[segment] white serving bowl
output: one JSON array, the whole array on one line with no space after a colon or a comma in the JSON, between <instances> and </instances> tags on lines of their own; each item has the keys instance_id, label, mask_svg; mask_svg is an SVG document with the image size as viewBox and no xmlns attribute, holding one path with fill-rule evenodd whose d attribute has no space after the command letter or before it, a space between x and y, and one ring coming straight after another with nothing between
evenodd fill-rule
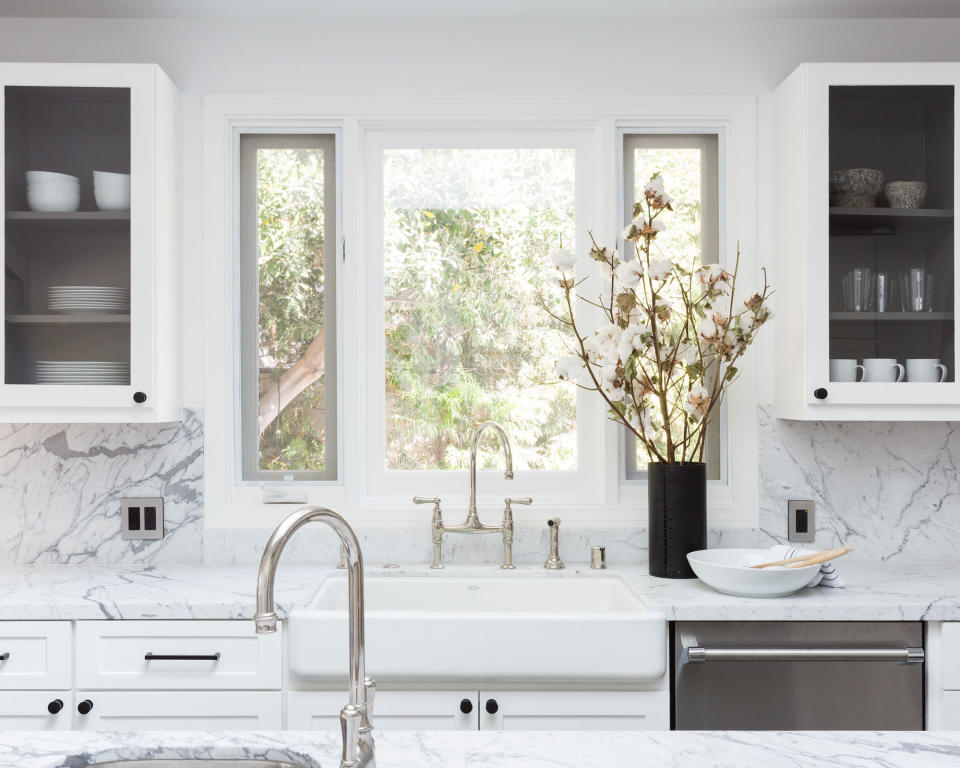
<instances>
[{"instance_id":1,"label":"white serving bowl","mask_svg":"<svg viewBox=\"0 0 960 768\"><path fill-rule=\"evenodd\" d=\"M130 191L129 187L117 186L109 186L107 187L95 187L94 192L94 198L97 206L100 210L107 211L122 211L129 210L130 206Z\"/></svg>"},{"instance_id":2,"label":"white serving bowl","mask_svg":"<svg viewBox=\"0 0 960 768\"><path fill-rule=\"evenodd\" d=\"M694 572L700 579L718 592L743 597L778 597L788 595L807 586L818 576L821 566L818 564L794 568L784 566L756 569L749 566L779 559L767 549L732 549L721 548L704 550L688 553L687 558Z\"/></svg>"},{"instance_id":3,"label":"white serving bowl","mask_svg":"<svg viewBox=\"0 0 960 768\"><path fill-rule=\"evenodd\" d=\"M78 186L68 183L61 183L51 182L27 186L27 202L30 209L34 211L49 212L73 212L78 210L80 205L80 192Z\"/></svg>"},{"instance_id":4,"label":"white serving bowl","mask_svg":"<svg viewBox=\"0 0 960 768\"><path fill-rule=\"evenodd\" d=\"M101 171L93 171L93 179L94 187L101 187L123 185L129 187L130 181L130 174L117 173Z\"/></svg>"},{"instance_id":5,"label":"white serving bowl","mask_svg":"<svg viewBox=\"0 0 960 768\"><path fill-rule=\"evenodd\" d=\"M27 185L43 184L48 183L71 183L79 186L79 178L71 175L60 173L44 171L26 171L26 178Z\"/></svg>"}]
</instances>

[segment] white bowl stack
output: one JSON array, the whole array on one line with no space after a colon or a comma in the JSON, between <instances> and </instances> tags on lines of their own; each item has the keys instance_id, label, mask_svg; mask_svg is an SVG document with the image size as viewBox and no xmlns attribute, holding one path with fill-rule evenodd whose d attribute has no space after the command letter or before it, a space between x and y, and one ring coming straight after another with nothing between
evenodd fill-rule
<instances>
[{"instance_id":1,"label":"white bowl stack","mask_svg":"<svg viewBox=\"0 0 960 768\"><path fill-rule=\"evenodd\" d=\"M123 288L100 286L51 286L48 290L48 307L51 312L60 313L109 313L128 314L130 310L130 289Z\"/></svg>"},{"instance_id":2,"label":"white bowl stack","mask_svg":"<svg viewBox=\"0 0 960 768\"><path fill-rule=\"evenodd\" d=\"M98 208L104 211L124 211L130 209L130 174L101 171L93 171L93 178L94 198Z\"/></svg>"},{"instance_id":3,"label":"white bowl stack","mask_svg":"<svg viewBox=\"0 0 960 768\"><path fill-rule=\"evenodd\" d=\"M36 383L40 384L69 385L128 385L130 378L130 364L126 362L92 361L49 361L37 360L35 364Z\"/></svg>"},{"instance_id":4,"label":"white bowl stack","mask_svg":"<svg viewBox=\"0 0 960 768\"><path fill-rule=\"evenodd\" d=\"M44 171L26 171L27 204L32 211L47 212L73 212L78 210L80 206L80 183L78 178L67 174Z\"/></svg>"}]
</instances>

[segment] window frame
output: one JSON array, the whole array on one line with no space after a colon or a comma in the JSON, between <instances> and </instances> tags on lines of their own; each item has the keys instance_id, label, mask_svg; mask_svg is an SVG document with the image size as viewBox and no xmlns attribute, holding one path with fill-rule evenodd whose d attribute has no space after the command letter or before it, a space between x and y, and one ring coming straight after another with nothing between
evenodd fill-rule
<instances>
[{"instance_id":1,"label":"window frame","mask_svg":"<svg viewBox=\"0 0 960 768\"><path fill-rule=\"evenodd\" d=\"M287 504L265 504L265 488L288 493L285 501L326 505L345 514L356 526L427 530L429 511L413 506L405 492L381 493L369 480L364 416L366 387L340 386L338 480L322 483L269 484L241 482L236 471L236 408L233 356L236 349L234 287L236 170L234 160L238 131L337 133L341 196L338 328L353 327L346 345L338 338L340 382L367 382L368 367L359 351L366 337L361 301L367 287L361 267L366 235L361 225L365 186L364 143L370 131L394 128L442 129L452 124L589 131L596 165L592 168L598 213L594 233L599 242L614 242L621 230L622 130L681 133L716 130L724 136L720 162L737 172L726 176L721 192L721 248L734 253L738 239L743 247L742 271L749 286L759 274L758 234L770 245L769 222L758 232L757 156L766 150L756 144L757 98L752 95L680 95L594 96L576 95L412 96L404 93L377 96L315 95L208 95L203 98L203 161L202 218L192 225L202 229L202 246L187 246L185 257L203 271L202 308L205 528L269 530L293 508ZM550 516L561 515L567 527L618 530L646 527L646 484L625 482L622 430L606 419L596 395L577 419L595 418L600 434L592 449L599 471L590 488L572 495L531 493L536 503L516 518L519 528L540 528ZM708 487L709 525L713 528L754 528L759 524L758 407L759 355L751 349L738 384L728 393L729 453L736 456L725 483ZM465 472L443 497L447 517L458 518L468 491ZM509 486L511 494L525 493L530 487L523 472ZM492 488L486 475L479 480L482 493ZM482 517L499 513L485 505ZM345 431L343 424L360 425Z\"/></svg>"},{"instance_id":2,"label":"window frame","mask_svg":"<svg viewBox=\"0 0 960 768\"><path fill-rule=\"evenodd\" d=\"M338 142L335 133L248 132L238 135L238 274L238 320L239 344L236 376L239 382L240 439L239 444L240 476L243 482L290 483L336 481L338 471L339 424L338 419L339 384L337 358L338 276L339 250L336 244L341 240L338 227L340 202L337 156ZM259 400L259 381L249 381L253 369L259 370L258 318L259 292L258 194L256 157L259 149L288 149L320 149L324 154L324 298L325 304L323 333L325 338L324 378L332 383L324 391L328 430L325 436L324 455L327 463L323 470L264 470L259 465L259 432L257 428L257 407Z\"/></svg>"}]
</instances>

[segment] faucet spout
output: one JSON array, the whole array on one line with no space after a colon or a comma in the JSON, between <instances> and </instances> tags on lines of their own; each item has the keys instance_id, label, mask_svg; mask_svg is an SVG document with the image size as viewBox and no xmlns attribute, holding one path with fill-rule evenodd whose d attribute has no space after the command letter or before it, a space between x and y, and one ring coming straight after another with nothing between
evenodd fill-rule
<instances>
[{"instance_id":1,"label":"faucet spout","mask_svg":"<svg viewBox=\"0 0 960 768\"><path fill-rule=\"evenodd\" d=\"M352 768L359 766L374 768L375 764L370 705L375 684L365 673L365 647L363 564L359 543L353 530L343 517L329 509L317 506L308 506L292 513L279 524L269 539L262 556L257 579L257 610L254 618L257 634L275 633L278 619L275 607L274 592L275 574L281 555L292 534L311 521L321 522L332 528L338 536L347 565L349 601L349 702L341 714L344 738L342 768Z\"/></svg>"},{"instance_id":2,"label":"faucet spout","mask_svg":"<svg viewBox=\"0 0 960 768\"><path fill-rule=\"evenodd\" d=\"M477 455L481 438L486 429L493 429L498 436L504 449L506 465L504 475L506 479L513 479L514 475L513 471L512 452L506 432L500 425L492 421L486 421L477 428L472 438L470 457L470 493L468 517L465 525L479 525L476 502L477 470Z\"/></svg>"}]
</instances>

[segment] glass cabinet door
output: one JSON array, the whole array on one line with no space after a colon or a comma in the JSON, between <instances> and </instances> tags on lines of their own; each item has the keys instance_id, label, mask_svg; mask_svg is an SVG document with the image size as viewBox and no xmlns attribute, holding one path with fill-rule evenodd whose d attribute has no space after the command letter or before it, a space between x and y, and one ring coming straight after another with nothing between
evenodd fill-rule
<instances>
[{"instance_id":1,"label":"glass cabinet door","mask_svg":"<svg viewBox=\"0 0 960 768\"><path fill-rule=\"evenodd\" d=\"M66 392L87 393L102 404L111 393L131 384L131 216L130 212L131 130L131 89L122 87L58 87L6 85L4 89L5 301L3 385L28 385L56 399Z\"/></svg>"},{"instance_id":2,"label":"glass cabinet door","mask_svg":"<svg viewBox=\"0 0 960 768\"><path fill-rule=\"evenodd\" d=\"M889 388L866 389L877 384L896 384L905 401L918 402L919 385L955 382L954 205L955 88L951 85L836 85L829 87L829 248L826 299L810 297L828 310L829 379L832 393L840 389L846 402L878 402L876 395L883 391L885 402L897 401Z\"/></svg>"}]
</instances>

